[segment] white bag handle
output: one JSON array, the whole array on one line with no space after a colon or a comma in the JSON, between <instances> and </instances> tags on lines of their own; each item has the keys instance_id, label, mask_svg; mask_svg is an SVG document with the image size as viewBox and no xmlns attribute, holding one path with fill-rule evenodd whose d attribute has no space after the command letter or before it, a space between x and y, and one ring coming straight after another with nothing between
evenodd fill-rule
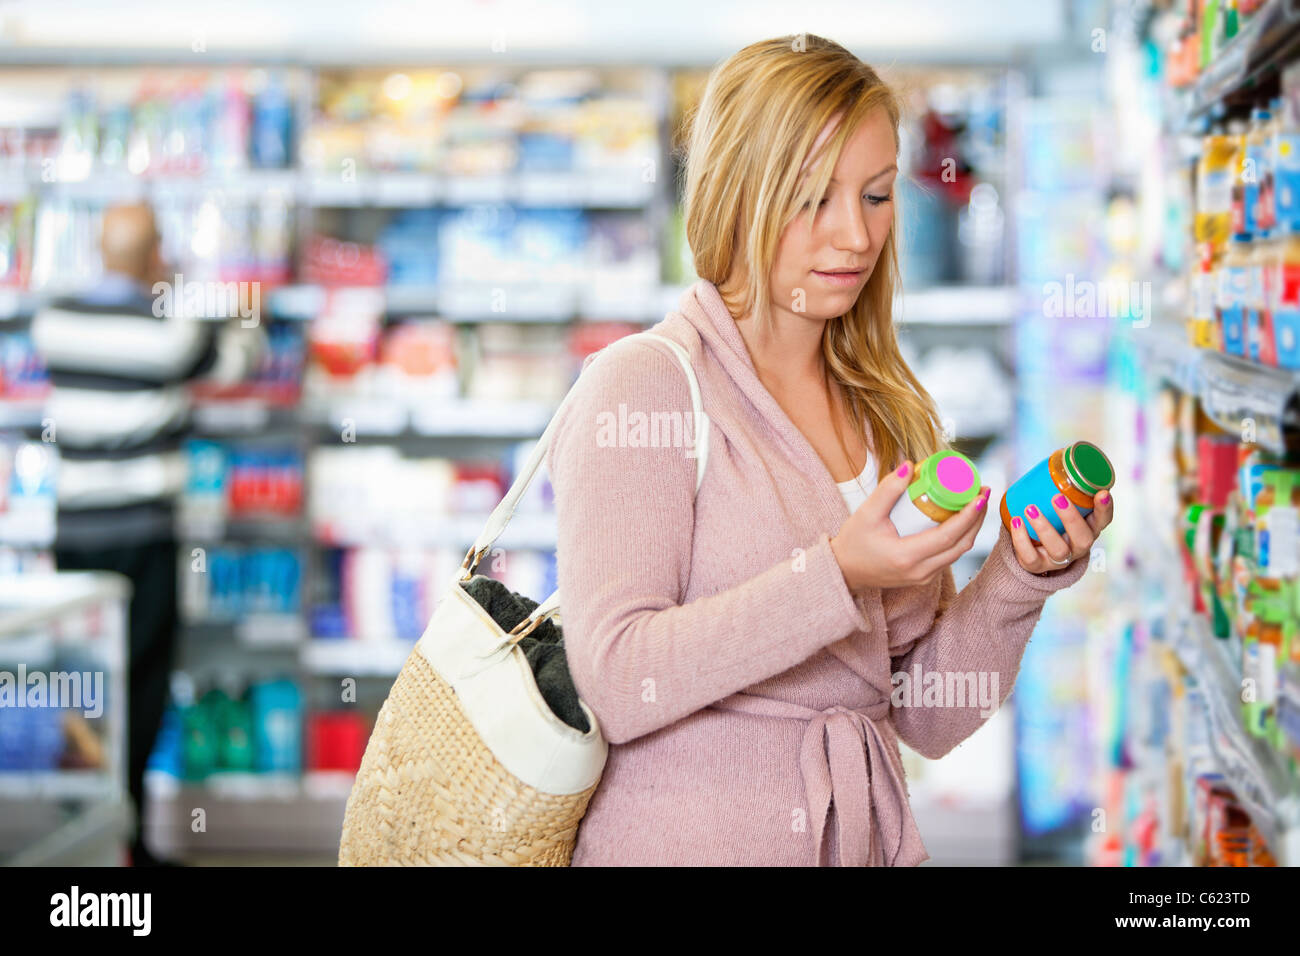
<instances>
[{"instance_id":1,"label":"white bag handle","mask_svg":"<svg viewBox=\"0 0 1300 956\"><path fill-rule=\"evenodd\" d=\"M559 414L576 390L571 388L550 420L529 457L507 493L490 515L484 528L466 555L457 576L458 581L468 580L481 560L509 523L520 500L535 476L546 455ZM656 333L647 331L623 337L603 349L601 353L625 341L646 337L658 339L670 347L687 375L694 417L694 448L697 464L696 489L697 494L704 477L708 450L709 422L703 410L698 384L686 349L677 342ZM510 632L512 646L546 618L554 614L559 609L560 595L558 589L542 602Z\"/></svg>"}]
</instances>

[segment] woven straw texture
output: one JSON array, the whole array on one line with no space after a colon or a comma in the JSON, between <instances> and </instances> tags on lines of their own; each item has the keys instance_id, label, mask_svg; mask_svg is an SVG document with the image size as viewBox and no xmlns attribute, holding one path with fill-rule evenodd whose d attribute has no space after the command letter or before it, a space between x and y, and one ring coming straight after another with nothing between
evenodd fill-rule
<instances>
[{"instance_id":1,"label":"woven straw texture","mask_svg":"<svg viewBox=\"0 0 1300 956\"><path fill-rule=\"evenodd\" d=\"M514 777L485 746L462 709L456 695L417 648L408 657L379 714L346 806L339 853L339 866L499 865L504 866L569 866L578 827L598 783L578 794L556 795L541 792Z\"/></svg>"}]
</instances>

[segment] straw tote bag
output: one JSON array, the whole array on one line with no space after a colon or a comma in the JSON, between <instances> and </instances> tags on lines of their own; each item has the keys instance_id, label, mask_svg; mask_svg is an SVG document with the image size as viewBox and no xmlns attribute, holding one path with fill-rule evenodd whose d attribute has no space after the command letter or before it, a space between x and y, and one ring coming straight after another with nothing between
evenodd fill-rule
<instances>
[{"instance_id":1,"label":"straw tote bag","mask_svg":"<svg viewBox=\"0 0 1300 956\"><path fill-rule=\"evenodd\" d=\"M559 412L558 408L508 493L496 507L438 603L424 633L405 662L380 711L346 805L338 865L474 865L569 866L579 825L604 769L608 746L589 707L577 701L590 729L584 733L559 719L543 698L519 641L548 617L560 624L558 589L507 633L465 588L479 562L505 528L544 459ZM656 333L642 332L611 343L606 350L630 339L653 337L669 344L687 376L695 419L696 491L704 475L709 422L702 412L699 390L685 347Z\"/></svg>"}]
</instances>

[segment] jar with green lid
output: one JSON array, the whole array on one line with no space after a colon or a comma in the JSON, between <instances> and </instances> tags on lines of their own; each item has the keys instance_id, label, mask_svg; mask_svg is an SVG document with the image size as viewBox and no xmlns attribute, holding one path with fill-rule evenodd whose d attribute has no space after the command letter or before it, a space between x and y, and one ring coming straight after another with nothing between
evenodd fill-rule
<instances>
[{"instance_id":1,"label":"jar with green lid","mask_svg":"<svg viewBox=\"0 0 1300 956\"><path fill-rule=\"evenodd\" d=\"M957 450L947 449L932 454L918 465L913 480L890 512L890 518L901 537L935 527L958 512L977 497L980 487L979 472L971 460Z\"/></svg>"},{"instance_id":2,"label":"jar with green lid","mask_svg":"<svg viewBox=\"0 0 1300 956\"><path fill-rule=\"evenodd\" d=\"M1059 533L1065 534L1063 522L1051 500L1061 493L1086 516L1093 508L1095 496L1113 486L1115 478L1113 466L1101 449L1091 442L1078 441L1053 452L1012 484L1002 498L1000 509L1002 522L1010 533L1012 517L1020 517L1031 540L1038 541L1038 536L1024 513L1031 505L1036 506L1039 511Z\"/></svg>"}]
</instances>

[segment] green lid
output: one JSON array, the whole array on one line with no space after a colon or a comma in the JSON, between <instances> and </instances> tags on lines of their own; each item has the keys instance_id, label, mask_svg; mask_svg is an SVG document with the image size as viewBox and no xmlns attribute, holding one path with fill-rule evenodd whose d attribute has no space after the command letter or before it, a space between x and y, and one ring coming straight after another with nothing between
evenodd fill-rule
<instances>
[{"instance_id":1,"label":"green lid","mask_svg":"<svg viewBox=\"0 0 1300 956\"><path fill-rule=\"evenodd\" d=\"M1265 623L1274 624L1284 624L1290 615L1284 595L1273 593L1267 598L1263 598L1254 602L1252 609L1255 616Z\"/></svg>"},{"instance_id":2,"label":"green lid","mask_svg":"<svg viewBox=\"0 0 1300 956\"><path fill-rule=\"evenodd\" d=\"M1289 505L1293 489L1297 479L1300 475L1293 469L1278 469L1264 473L1260 477L1261 483L1272 488L1274 492L1275 505Z\"/></svg>"},{"instance_id":3,"label":"green lid","mask_svg":"<svg viewBox=\"0 0 1300 956\"><path fill-rule=\"evenodd\" d=\"M980 488L978 471L971 460L956 450L949 449L937 452L926 458L918 467L916 477L908 488L909 497L914 500L924 493L935 505L950 511L958 511L978 496Z\"/></svg>"},{"instance_id":4,"label":"green lid","mask_svg":"<svg viewBox=\"0 0 1300 956\"><path fill-rule=\"evenodd\" d=\"M1077 441L1064 450L1064 462L1067 473L1072 483L1090 496L1113 486L1115 478L1113 467L1105 454L1095 445L1086 441Z\"/></svg>"}]
</instances>

